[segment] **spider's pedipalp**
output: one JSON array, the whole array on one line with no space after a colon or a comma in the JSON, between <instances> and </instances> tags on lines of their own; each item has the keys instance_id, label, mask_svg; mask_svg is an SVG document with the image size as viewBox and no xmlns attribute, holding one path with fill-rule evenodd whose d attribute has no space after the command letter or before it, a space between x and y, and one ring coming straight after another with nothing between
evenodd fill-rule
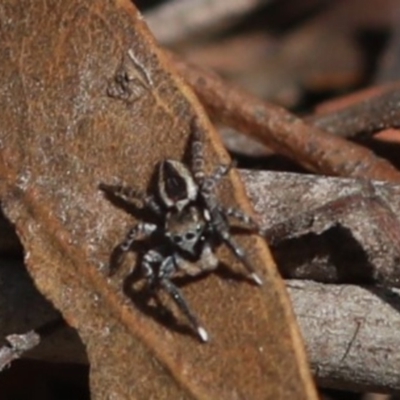
<instances>
[{"instance_id":1,"label":"spider's pedipalp","mask_svg":"<svg viewBox=\"0 0 400 400\"><path fill-rule=\"evenodd\" d=\"M142 272L144 277L150 281L149 283L152 284L154 279L154 275L153 264L157 264L162 262L164 257L162 255L158 250L154 249L149 249L144 255L141 264Z\"/></svg>"},{"instance_id":2,"label":"spider's pedipalp","mask_svg":"<svg viewBox=\"0 0 400 400\"><path fill-rule=\"evenodd\" d=\"M203 271L210 271L214 270L218 267L219 261L211 247L210 243L205 242L202 251L200 258L200 260L201 266Z\"/></svg>"},{"instance_id":3,"label":"spider's pedipalp","mask_svg":"<svg viewBox=\"0 0 400 400\"><path fill-rule=\"evenodd\" d=\"M139 223L129 230L124 241L117 247L123 252L127 252L138 238L142 236L144 237L148 237L157 229L157 225L150 223Z\"/></svg>"}]
</instances>

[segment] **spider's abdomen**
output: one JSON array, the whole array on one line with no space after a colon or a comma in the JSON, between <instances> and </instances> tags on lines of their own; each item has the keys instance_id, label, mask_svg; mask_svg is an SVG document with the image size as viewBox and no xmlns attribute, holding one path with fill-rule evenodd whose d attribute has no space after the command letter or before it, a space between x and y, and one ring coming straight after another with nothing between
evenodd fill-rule
<instances>
[{"instance_id":1,"label":"spider's abdomen","mask_svg":"<svg viewBox=\"0 0 400 400\"><path fill-rule=\"evenodd\" d=\"M192 175L188 168L181 162L173 160L166 160L160 163L159 168L158 182L159 194L162 201L168 208L175 208L182 210L190 201L194 201L196 199L198 192L198 187L194 180Z\"/></svg>"}]
</instances>

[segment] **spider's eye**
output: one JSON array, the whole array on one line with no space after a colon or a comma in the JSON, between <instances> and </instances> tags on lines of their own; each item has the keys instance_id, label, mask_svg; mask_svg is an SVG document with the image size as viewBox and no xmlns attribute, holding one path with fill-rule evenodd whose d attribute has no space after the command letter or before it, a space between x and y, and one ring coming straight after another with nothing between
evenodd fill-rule
<instances>
[{"instance_id":1,"label":"spider's eye","mask_svg":"<svg viewBox=\"0 0 400 400\"><path fill-rule=\"evenodd\" d=\"M203 226L201 225L197 225L196 230L198 232L200 232L203 228Z\"/></svg>"},{"instance_id":2,"label":"spider's eye","mask_svg":"<svg viewBox=\"0 0 400 400\"><path fill-rule=\"evenodd\" d=\"M182 237L178 235L177 235L173 237L173 241L178 244L182 242Z\"/></svg>"},{"instance_id":3,"label":"spider's eye","mask_svg":"<svg viewBox=\"0 0 400 400\"><path fill-rule=\"evenodd\" d=\"M189 240L193 240L195 238L195 234L193 233L188 233L185 235L185 239L191 241Z\"/></svg>"}]
</instances>

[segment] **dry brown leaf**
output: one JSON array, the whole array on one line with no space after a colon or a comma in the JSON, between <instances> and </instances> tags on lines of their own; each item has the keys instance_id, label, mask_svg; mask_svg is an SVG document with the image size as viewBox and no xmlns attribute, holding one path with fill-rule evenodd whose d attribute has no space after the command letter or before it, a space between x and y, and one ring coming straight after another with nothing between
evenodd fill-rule
<instances>
[{"instance_id":1,"label":"dry brown leaf","mask_svg":"<svg viewBox=\"0 0 400 400\"><path fill-rule=\"evenodd\" d=\"M97 187L100 182L124 181L140 188L146 188L156 163L167 157L181 159L187 142L190 122L195 114L199 115L202 127L208 131L207 149L208 165L228 160L220 142L192 93L171 70L136 10L128 0L68 1L45 1L11 0L0 6L0 34L2 46L0 156L0 195L5 214L15 225L24 247L27 267L40 291L53 302L72 326L76 327L86 347L91 365L92 399L311 399L316 397L304 356L303 348L283 286L265 244L258 238L242 237L265 281L264 287L259 289L241 280L226 280L214 274L185 287L185 295L212 335L211 344L203 345L191 336L164 325L142 312L122 292L123 280L122 273L109 280L104 274L111 252L133 222L133 218L107 201ZM232 173L230 181L224 183L222 198L228 203L237 203L249 210L249 203L236 173ZM114 80L122 70L131 77L125 89ZM233 260L225 256L224 260L231 265Z\"/></svg>"},{"instance_id":2,"label":"dry brown leaf","mask_svg":"<svg viewBox=\"0 0 400 400\"><path fill-rule=\"evenodd\" d=\"M398 129L386 129L381 131L374 135L374 139L381 141L395 144L399 144L400 142L400 130Z\"/></svg>"}]
</instances>

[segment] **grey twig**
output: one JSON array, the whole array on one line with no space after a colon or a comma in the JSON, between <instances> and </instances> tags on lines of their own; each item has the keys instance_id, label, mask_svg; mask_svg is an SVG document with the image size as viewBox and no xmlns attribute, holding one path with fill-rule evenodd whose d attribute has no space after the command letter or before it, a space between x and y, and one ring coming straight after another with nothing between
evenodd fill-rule
<instances>
[{"instance_id":1,"label":"grey twig","mask_svg":"<svg viewBox=\"0 0 400 400\"><path fill-rule=\"evenodd\" d=\"M38 345L40 341L40 337L37 333L33 331L28 332L23 334L13 334L6 337L7 344L0 348L0 371L4 370L13 361L21 357L22 354Z\"/></svg>"},{"instance_id":2,"label":"grey twig","mask_svg":"<svg viewBox=\"0 0 400 400\"><path fill-rule=\"evenodd\" d=\"M310 362L317 379L322 386L360 391L391 392L400 391L400 339L398 333L400 326L400 291L391 289L368 286L319 284L311 281L288 280L287 286L296 316L305 340Z\"/></svg>"},{"instance_id":3,"label":"grey twig","mask_svg":"<svg viewBox=\"0 0 400 400\"><path fill-rule=\"evenodd\" d=\"M272 0L232 0L228 2L221 0L171 0L160 6L149 11L145 14L145 18L150 28L157 39L164 44L169 44L185 40L189 40L189 36L195 36L213 33L226 29L246 14Z\"/></svg>"},{"instance_id":4,"label":"grey twig","mask_svg":"<svg viewBox=\"0 0 400 400\"><path fill-rule=\"evenodd\" d=\"M41 338L40 346L33 348L26 356L30 358L59 362L73 362L80 363L87 362L84 347L74 329L60 326L60 315L48 301L38 292L22 262L0 257L0 339L5 338L17 332L28 332L33 329ZM5 354L10 354L7 349L4 349Z\"/></svg>"},{"instance_id":5,"label":"grey twig","mask_svg":"<svg viewBox=\"0 0 400 400\"><path fill-rule=\"evenodd\" d=\"M387 286L400 287L400 270L397 263L400 258L400 202L400 185L384 182L369 182L353 179L343 179L284 173L242 171L242 175L266 233L281 273L285 278L296 279L310 279L323 282L338 283L347 283L382 284Z\"/></svg>"}]
</instances>

